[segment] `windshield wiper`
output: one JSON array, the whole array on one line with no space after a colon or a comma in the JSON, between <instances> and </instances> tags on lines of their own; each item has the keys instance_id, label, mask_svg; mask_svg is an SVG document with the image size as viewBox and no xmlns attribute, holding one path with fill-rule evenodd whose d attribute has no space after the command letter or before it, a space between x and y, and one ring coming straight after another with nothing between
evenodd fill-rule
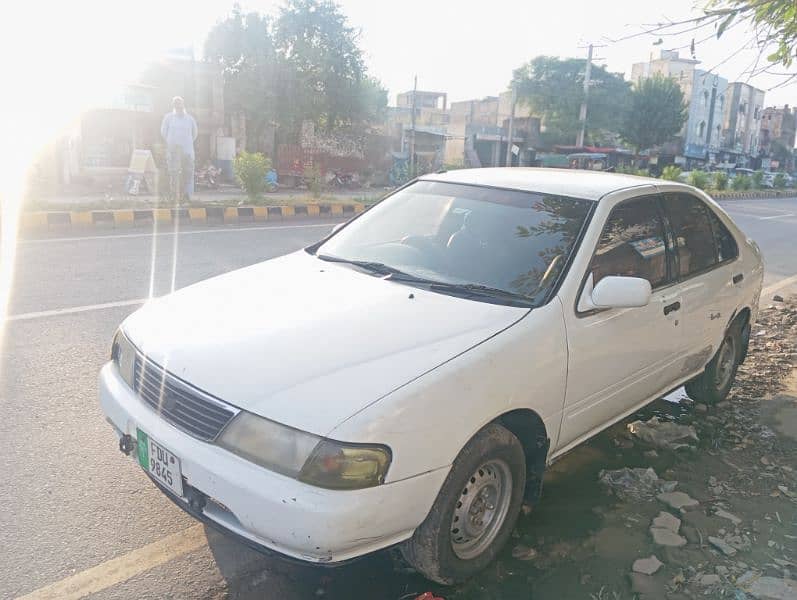
<instances>
[{"instance_id":1,"label":"windshield wiper","mask_svg":"<svg viewBox=\"0 0 797 600\"><path fill-rule=\"evenodd\" d=\"M387 280L424 285L433 291L437 291L470 297L476 296L507 300L523 306L532 306L535 298L498 288L472 283L460 283L444 282L425 278L405 273L390 273Z\"/></svg>"},{"instance_id":2,"label":"windshield wiper","mask_svg":"<svg viewBox=\"0 0 797 600\"><path fill-rule=\"evenodd\" d=\"M324 255L318 254L317 257L322 260L330 262L335 262L353 265L381 275L395 275L411 277L411 276L398 269L380 262L350 259L328 255Z\"/></svg>"}]
</instances>

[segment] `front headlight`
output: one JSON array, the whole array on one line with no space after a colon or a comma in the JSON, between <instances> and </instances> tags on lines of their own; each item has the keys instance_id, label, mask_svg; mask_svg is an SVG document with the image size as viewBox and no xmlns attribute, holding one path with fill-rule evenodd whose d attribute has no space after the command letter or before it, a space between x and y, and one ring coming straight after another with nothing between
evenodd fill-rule
<instances>
[{"instance_id":1,"label":"front headlight","mask_svg":"<svg viewBox=\"0 0 797 600\"><path fill-rule=\"evenodd\" d=\"M113 340L111 352L111 359L116 365L123 380L133 389L135 359L136 355L136 349L121 330L117 330Z\"/></svg>"},{"instance_id":2,"label":"front headlight","mask_svg":"<svg viewBox=\"0 0 797 600\"><path fill-rule=\"evenodd\" d=\"M282 425L247 412L241 412L223 431L216 444L248 460L266 468L315 486L332 489L357 489L375 486L383 482L390 463L390 451L386 447L355 444L347 444L326 439Z\"/></svg>"}]
</instances>

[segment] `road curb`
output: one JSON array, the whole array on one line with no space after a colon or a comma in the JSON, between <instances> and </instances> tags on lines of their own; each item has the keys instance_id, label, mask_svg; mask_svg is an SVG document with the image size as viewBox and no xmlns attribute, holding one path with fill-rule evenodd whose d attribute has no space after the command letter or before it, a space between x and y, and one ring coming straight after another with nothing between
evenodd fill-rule
<instances>
[{"instance_id":1,"label":"road curb","mask_svg":"<svg viewBox=\"0 0 797 600\"><path fill-rule=\"evenodd\" d=\"M793 197L797 194L797 190L769 190L767 191L718 191L708 192L711 197L716 200L760 199L772 199L784 197Z\"/></svg>"},{"instance_id":2,"label":"road curb","mask_svg":"<svg viewBox=\"0 0 797 600\"><path fill-rule=\"evenodd\" d=\"M144 227L159 224L188 223L192 225L214 225L293 220L313 218L337 218L356 215L364 211L365 206L360 203L324 203L318 204L272 206L250 206L228 207L222 206L167 208L99 210L77 211L38 211L22 213L20 220L20 230L25 231L38 231L64 227L71 228L111 228Z\"/></svg>"}]
</instances>

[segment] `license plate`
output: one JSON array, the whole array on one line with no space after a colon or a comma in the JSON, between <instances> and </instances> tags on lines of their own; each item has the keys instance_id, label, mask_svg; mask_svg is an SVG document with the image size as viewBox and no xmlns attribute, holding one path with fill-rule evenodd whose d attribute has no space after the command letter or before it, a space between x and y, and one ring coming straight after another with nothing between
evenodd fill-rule
<instances>
[{"instance_id":1,"label":"license plate","mask_svg":"<svg viewBox=\"0 0 797 600\"><path fill-rule=\"evenodd\" d=\"M137 440L138 460L142 468L149 472L152 477L179 496L183 496L183 488L180 461L175 455L156 442L148 434L137 428Z\"/></svg>"}]
</instances>

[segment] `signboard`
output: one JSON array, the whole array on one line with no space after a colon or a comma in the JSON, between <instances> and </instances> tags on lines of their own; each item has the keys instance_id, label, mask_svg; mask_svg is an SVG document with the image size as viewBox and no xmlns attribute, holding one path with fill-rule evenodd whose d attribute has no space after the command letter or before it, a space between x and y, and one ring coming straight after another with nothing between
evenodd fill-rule
<instances>
[{"instance_id":1,"label":"signboard","mask_svg":"<svg viewBox=\"0 0 797 600\"><path fill-rule=\"evenodd\" d=\"M518 156L520 151L520 149L517 145L513 144L512 143L511 150L511 151L513 155Z\"/></svg>"},{"instance_id":2,"label":"signboard","mask_svg":"<svg viewBox=\"0 0 797 600\"><path fill-rule=\"evenodd\" d=\"M138 195L143 190L151 192L157 192L157 169L150 150L134 150L131 155L130 163L128 169L128 175L125 184L125 192L131 195Z\"/></svg>"}]
</instances>

